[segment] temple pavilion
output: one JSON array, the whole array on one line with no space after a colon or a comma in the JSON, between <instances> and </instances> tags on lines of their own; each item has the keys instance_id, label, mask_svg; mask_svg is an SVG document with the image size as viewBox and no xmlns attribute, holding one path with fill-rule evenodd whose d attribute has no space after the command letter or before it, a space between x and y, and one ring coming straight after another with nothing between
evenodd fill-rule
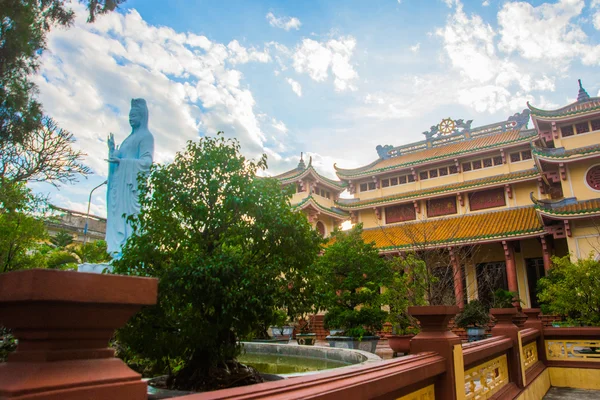
<instances>
[{"instance_id":1,"label":"temple pavilion","mask_svg":"<svg viewBox=\"0 0 600 400\"><path fill-rule=\"evenodd\" d=\"M276 177L285 185L294 184L297 189L291 203L298 209L304 211L315 227L325 236L345 219L364 225L364 240L375 243L381 254L401 255L409 251L443 251L454 274L453 289L457 304L476 298L488 297L498 287L518 292L526 307L537 307L536 283L551 268L551 257L570 254L573 259L600 254L600 97L590 97L580 83L576 102L556 110L543 110L528 104L526 109L498 123L474 127L472 121L444 119L424 133L424 140L400 146L376 146L377 158L367 165L353 169L335 168L339 181L327 179L301 160L298 168ZM353 196L350 200L338 197L345 189Z\"/></svg>"}]
</instances>

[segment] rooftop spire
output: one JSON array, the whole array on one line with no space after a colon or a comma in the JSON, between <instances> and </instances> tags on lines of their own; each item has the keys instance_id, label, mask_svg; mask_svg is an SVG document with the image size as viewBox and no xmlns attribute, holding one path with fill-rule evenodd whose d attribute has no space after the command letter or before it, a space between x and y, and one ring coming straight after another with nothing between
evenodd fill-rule
<instances>
[{"instance_id":1,"label":"rooftop spire","mask_svg":"<svg viewBox=\"0 0 600 400\"><path fill-rule=\"evenodd\" d=\"M586 101L590 99L590 97L586 91L583 87L581 81L581 79L578 79L579 86L579 90L577 98L578 103L579 102Z\"/></svg>"},{"instance_id":2,"label":"rooftop spire","mask_svg":"<svg viewBox=\"0 0 600 400\"><path fill-rule=\"evenodd\" d=\"M301 152L301 157L297 167L298 170L302 170L306 169L306 166L303 159L303 152Z\"/></svg>"}]
</instances>

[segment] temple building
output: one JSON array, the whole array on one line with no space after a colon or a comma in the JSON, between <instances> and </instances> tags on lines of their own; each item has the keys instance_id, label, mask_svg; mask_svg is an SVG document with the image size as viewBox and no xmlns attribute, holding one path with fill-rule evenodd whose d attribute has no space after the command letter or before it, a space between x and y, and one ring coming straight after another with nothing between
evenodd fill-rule
<instances>
[{"instance_id":1,"label":"temple building","mask_svg":"<svg viewBox=\"0 0 600 400\"><path fill-rule=\"evenodd\" d=\"M488 300L495 289L502 288L517 292L527 308L537 306L536 291L537 282L551 266L551 257L569 255L575 259L600 254L600 98L589 96L580 83L577 102L556 110L542 110L527 104L528 108L500 122L472 128L472 121L444 119L424 133L424 140L401 146L377 146L377 159L361 168L345 169L335 166L339 182L325 178L301 161L297 169L278 176L282 183L296 185L297 191L292 200L294 206L306 212L313 225L325 235L348 216L353 223L363 223L365 240L375 242L381 254L401 255L407 252L442 252L447 258L453 277L452 289L457 305L476 298ZM350 199L338 198L345 188L354 196ZM534 127L527 128L531 118Z\"/></svg>"},{"instance_id":2,"label":"temple building","mask_svg":"<svg viewBox=\"0 0 600 400\"><path fill-rule=\"evenodd\" d=\"M318 173L312 165L312 156L309 160L308 166L306 165L302 155L300 161L296 168L274 177L280 181L283 187L292 187L293 195L291 201L292 207L304 213L313 227L323 236L327 237L335 228L340 226L343 222L349 219L349 214L345 211L336 206L342 192L346 190L347 184L343 182L330 179Z\"/></svg>"}]
</instances>

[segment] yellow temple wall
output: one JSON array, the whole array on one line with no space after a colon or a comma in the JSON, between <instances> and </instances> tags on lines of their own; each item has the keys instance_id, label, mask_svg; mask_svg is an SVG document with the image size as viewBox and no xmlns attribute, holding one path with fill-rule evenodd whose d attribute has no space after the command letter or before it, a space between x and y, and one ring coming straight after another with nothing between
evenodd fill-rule
<instances>
[{"instance_id":1,"label":"yellow temple wall","mask_svg":"<svg viewBox=\"0 0 600 400\"><path fill-rule=\"evenodd\" d=\"M591 254L596 258L600 253L600 220L596 219L583 219L572 221L570 225L571 229L571 237L567 237L568 246L573 259L586 258Z\"/></svg>"},{"instance_id":2,"label":"yellow temple wall","mask_svg":"<svg viewBox=\"0 0 600 400\"><path fill-rule=\"evenodd\" d=\"M294 205L299 203L308 196L308 192L301 192L299 193L294 193L292 196L290 200L290 204Z\"/></svg>"},{"instance_id":3,"label":"yellow temple wall","mask_svg":"<svg viewBox=\"0 0 600 400\"><path fill-rule=\"evenodd\" d=\"M546 196L541 195L539 189L537 181L529 181L525 182L516 183L512 185L513 199L509 199L510 207L523 206L529 206L533 205L530 196L531 191L536 198L543 198Z\"/></svg>"},{"instance_id":4,"label":"yellow temple wall","mask_svg":"<svg viewBox=\"0 0 600 400\"><path fill-rule=\"evenodd\" d=\"M573 162L566 164L568 172L567 181L562 181L563 185L563 192L566 197L575 197L579 200L591 199L600 197L600 191L593 190L587 185L585 177L588 170L592 166L600 164L597 160L584 160L580 162Z\"/></svg>"},{"instance_id":5,"label":"yellow temple wall","mask_svg":"<svg viewBox=\"0 0 600 400\"><path fill-rule=\"evenodd\" d=\"M592 131L582 134L576 134L573 136L562 138L562 136L554 140L556 148L563 147L567 150L598 144L600 141L600 131ZM591 119L590 117L585 119Z\"/></svg>"},{"instance_id":6,"label":"yellow temple wall","mask_svg":"<svg viewBox=\"0 0 600 400\"><path fill-rule=\"evenodd\" d=\"M380 221L376 216L374 210L370 209L360 210L358 222L363 222L363 228L365 229L378 227L384 224L384 217Z\"/></svg>"}]
</instances>

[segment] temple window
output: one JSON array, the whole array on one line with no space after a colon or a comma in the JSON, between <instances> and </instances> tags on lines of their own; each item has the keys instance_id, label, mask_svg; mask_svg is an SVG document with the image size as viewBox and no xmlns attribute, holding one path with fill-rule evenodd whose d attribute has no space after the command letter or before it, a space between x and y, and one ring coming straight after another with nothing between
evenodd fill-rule
<instances>
[{"instance_id":1,"label":"temple window","mask_svg":"<svg viewBox=\"0 0 600 400\"><path fill-rule=\"evenodd\" d=\"M592 131L595 131L600 130L600 119L596 119L591 121L591 127Z\"/></svg>"},{"instance_id":2,"label":"temple window","mask_svg":"<svg viewBox=\"0 0 600 400\"><path fill-rule=\"evenodd\" d=\"M412 175L408 175L407 178L408 182L412 183L413 182L415 181L415 177Z\"/></svg>"},{"instance_id":3,"label":"temple window","mask_svg":"<svg viewBox=\"0 0 600 400\"><path fill-rule=\"evenodd\" d=\"M397 186L400 180L400 183L406 183L406 177L404 176L399 177L401 178L395 177L390 179L390 185L392 186ZM402 180L404 177L404 182L402 182Z\"/></svg>"},{"instance_id":4,"label":"temple window","mask_svg":"<svg viewBox=\"0 0 600 400\"><path fill-rule=\"evenodd\" d=\"M434 178L438 177L438 170L436 169L434 169L429 171L429 176L430 178Z\"/></svg>"},{"instance_id":5,"label":"temple window","mask_svg":"<svg viewBox=\"0 0 600 400\"><path fill-rule=\"evenodd\" d=\"M433 217L452 214L456 214L457 212L456 196L449 197L427 200L427 217Z\"/></svg>"},{"instance_id":6,"label":"temple window","mask_svg":"<svg viewBox=\"0 0 600 400\"><path fill-rule=\"evenodd\" d=\"M595 190L600 191L600 165L596 165L589 169L586 174L586 182L590 188L594 189Z\"/></svg>"},{"instance_id":7,"label":"temple window","mask_svg":"<svg viewBox=\"0 0 600 400\"><path fill-rule=\"evenodd\" d=\"M493 158L493 162L494 166L497 166L502 164L502 156L496 156L494 157Z\"/></svg>"},{"instance_id":8,"label":"temple window","mask_svg":"<svg viewBox=\"0 0 600 400\"><path fill-rule=\"evenodd\" d=\"M578 134L586 133L590 131L588 122L587 121L585 122L579 123L575 125L577 133Z\"/></svg>"},{"instance_id":9,"label":"temple window","mask_svg":"<svg viewBox=\"0 0 600 400\"><path fill-rule=\"evenodd\" d=\"M439 168L439 176L444 176L448 175L448 167L441 167L443 168Z\"/></svg>"},{"instance_id":10,"label":"temple window","mask_svg":"<svg viewBox=\"0 0 600 400\"><path fill-rule=\"evenodd\" d=\"M569 125L565 126L563 126L560 128L562 137L569 137L574 135L574 133L573 126Z\"/></svg>"},{"instance_id":11,"label":"temple window","mask_svg":"<svg viewBox=\"0 0 600 400\"><path fill-rule=\"evenodd\" d=\"M463 171L470 171L472 170L471 166L471 162L466 162L468 163L463 163L462 167Z\"/></svg>"},{"instance_id":12,"label":"temple window","mask_svg":"<svg viewBox=\"0 0 600 400\"><path fill-rule=\"evenodd\" d=\"M331 198L331 195L329 191L327 191L326 194L326 198L329 199Z\"/></svg>"},{"instance_id":13,"label":"temple window","mask_svg":"<svg viewBox=\"0 0 600 400\"><path fill-rule=\"evenodd\" d=\"M421 180L425 180L429 178L428 173L427 171L423 171L419 173L419 177Z\"/></svg>"},{"instance_id":14,"label":"temple window","mask_svg":"<svg viewBox=\"0 0 600 400\"><path fill-rule=\"evenodd\" d=\"M299 193L300 193L304 191L301 184L297 184L296 189L298 194Z\"/></svg>"},{"instance_id":15,"label":"temple window","mask_svg":"<svg viewBox=\"0 0 600 400\"><path fill-rule=\"evenodd\" d=\"M469 194L469 205L471 211L486 209L491 208L505 206L506 204L505 193L504 188L497 188L493 189L475 192Z\"/></svg>"},{"instance_id":16,"label":"temple window","mask_svg":"<svg viewBox=\"0 0 600 400\"><path fill-rule=\"evenodd\" d=\"M368 189L367 183L363 183L361 184L360 185L360 191L363 192L367 191Z\"/></svg>"},{"instance_id":17,"label":"temple window","mask_svg":"<svg viewBox=\"0 0 600 400\"><path fill-rule=\"evenodd\" d=\"M324 224L320 221L318 221L316 225L316 229L321 236L324 237L326 232Z\"/></svg>"},{"instance_id":18,"label":"temple window","mask_svg":"<svg viewBox=\"0 0 600 400\"><path fill-rule=\"evenodd\" d=\"M510 158L511 162L517 162L532 159L532 155L531 150L524 150L524 151L512 153L510 154Z\"/></svg>"},{"instance_id":19,"label":"temple window","mask_svg":"<svg viewBox=\"0 0 600 400\"><path fill-rule=\"evenodd\" d=\"M487 159L483 159L483 166L484 168L488 168L493 166L491 158L485 158Z\"/></svg>"},{"instance_id":20,"label":"temple window","mask_svg":"<svg viewBox=\"0 0 600 400\"><path fill-rule=\"evenodd\" d=\"M482 161L480 160L474 160L476 161L472 161L472 166L473 170L477 170L482 168Z\"/></svg>"},{"instance_id":21,"label":"temple window","mask_svg":"<svg viewBox=\"0 0 600 400\"><path fill-rule=\"evenodd\" d=\"M376 188L376 183L374 182L369 182L368 185L368 189L371 190L375 190Z\"/></svg>"},{"instance_id":22,"label":"temple window","mask_svg":"<svg viewBox=\"0 0 600 400\"><path fill-rule=\"evenodd\" d=\"M452 174L457 174L458 172L458 167L456 165L453 165L449 166L449 173Z\"/></svg>"},{"instance_id":23,"label":"temple window","mask_svg":"<svg viewBox=\"0 0 600 400\"><path fill-rule=\"evenodd\" d=\"M381 181L381 185L383 188L391 186L390 185L390 180L388 179L382 179Z\"/></svg>"}]
</instances>

